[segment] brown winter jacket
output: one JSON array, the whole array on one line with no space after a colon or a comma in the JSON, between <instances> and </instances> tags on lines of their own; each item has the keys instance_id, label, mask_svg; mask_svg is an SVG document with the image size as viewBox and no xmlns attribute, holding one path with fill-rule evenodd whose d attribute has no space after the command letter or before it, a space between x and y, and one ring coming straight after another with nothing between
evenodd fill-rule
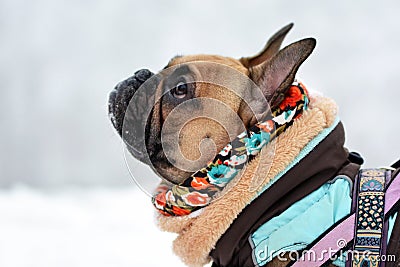
<instances>
[{"instance_id":1,"label":"brown winter jacket","mask_svg":"<svg viewBox=\"0 0 400 267\"><path fill-rule=\"evenodd\" d=\"M158 214L158 224L162 230L179 233L173 245L174 252L189 266L202 266L212 260L214 267L254 266L252 258L252 249L248 240L250 235L260 226L324 184L338 175L346 175L353 181L363 161L357 154L348 152L344 145L345 136L342 123L337 123L337 107L333 101L324 97L311 95L310 108L283 133L263 149L275 149L275 154L262 157L257 157L249 163L239 181L235 182L233 188L225 188L221 197L202 210L199 216L166 217ZM289 166L306 146L320 134L330 128L329 134L321 141L302 159L274 183L266 191L250 192L248 189L254 175L259 175L265 178L262 186L268 184L275 177ZM400 247L400 236L391 240L388 250ZM400 222L396 222L394 230L400 229Z\"/></svg>"}]
</instances>

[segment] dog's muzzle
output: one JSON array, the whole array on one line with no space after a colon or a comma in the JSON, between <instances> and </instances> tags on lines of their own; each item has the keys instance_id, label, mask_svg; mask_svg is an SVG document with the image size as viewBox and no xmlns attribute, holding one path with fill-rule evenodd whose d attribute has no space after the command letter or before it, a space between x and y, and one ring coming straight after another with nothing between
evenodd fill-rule
<instances>
[{"instance_id":1,"label":"dog's muzzle","mask_svg":"<svg viewBox=\"0 0 400 267\"><path fill-rule=\"evenodd\" d=\"M143 122L138 111L143 110L139 105L147 105L144 103L129 103L141 85L155 74L146 69L141 69L134 73L134 75L119 83L115 87L109 95L109 99L108 106L110 119L114 127L125 143L130 153L136 158L144 162L146 161L146 149L144 145L144 135Z\"/></svg>"}]
</instances>

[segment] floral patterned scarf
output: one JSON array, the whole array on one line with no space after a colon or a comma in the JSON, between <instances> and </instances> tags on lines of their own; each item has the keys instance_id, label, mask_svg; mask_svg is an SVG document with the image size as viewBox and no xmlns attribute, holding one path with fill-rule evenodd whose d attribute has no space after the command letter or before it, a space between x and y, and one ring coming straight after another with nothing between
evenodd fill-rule
<instances>
[{"instance_id":1,"label":"floral patterned scarf","mask_svg":"<svg viewBox=\"0 0 400 267\"><path fill-rule=\"evenodd\" d=\"M206 167L196 172L179 184L167 184L163 182L159 185L152 199L152 203L160 213L166 216L178 216L187 215L208 205L217 194L223 190L227 183L231 181L241 169L259 153L264 146L283 132L292 124L294 120L301 116L302 112L307 109L309 102L308 92L302 83L294 82L286 94L284 99L276 109L269 113L264 121L253 126L239 135L232 141L225 146Z\"/></svg>"}]
</instances>

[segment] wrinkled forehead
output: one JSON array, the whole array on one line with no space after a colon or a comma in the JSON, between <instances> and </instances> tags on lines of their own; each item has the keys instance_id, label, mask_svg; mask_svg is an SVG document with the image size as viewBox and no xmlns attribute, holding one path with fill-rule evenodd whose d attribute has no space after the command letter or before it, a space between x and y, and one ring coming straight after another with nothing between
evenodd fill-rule
<instances>
[{"instance_id":1,"label":"wrinkled forehead","mask_svg":"<svg viewBox=\"0 0 400 267\"><path fill-rule=\"evenodd\" d=\"M220 64L225 65L234 69L238 71L247 76L248 76L249 72L247 68L243 66L241 62L239 60L232 58L215 55L207 55L202 54L198 55L178 56L176 56L171 59L166 67L166 68L178 65L184 64L188 64L198 62L207 62Z\"/></svg>"},{"instance_id":2,"label":"wrinkled forehead","mask_svg":"<svg viewBox=\"0 0 400 267\"><path fill-rule=\"evenodd\" d=\"M177 56L171 59L165 69L161 71L162 80L158 91L168 95L168 92L181 83L195 83L192 93L193 97L208 98L217 100L222 102L236 112L240 107L242 100L247 100L248 96L245 94L250 94L256 86L249 78L248 69L242 65L240 61L232 58L210 55L193 55L189 56ZM166 105L167 101L162 102ZM170 102L177 102L171 100Z\"/></svg>"},{"instance_id":3,"label":"wrinkled forehead","mask_svg":"<svg viewBox=\"0 0 400 267\"><path fill-rule=\"evenodd\" d=\"M237 97L243 97L243 93L246 89L254 86L248 76L250 71L238 60L221 56L213 55L191 55L189 56L177 56L171 59L168 65L159 73L161 80L159 87L164 94L166 93L181 83L195 83L194 97L210 97L214 98L213 95L217 95L221 98L226 99L231 99L238 103Z\"/></svg>"}]
</instances>

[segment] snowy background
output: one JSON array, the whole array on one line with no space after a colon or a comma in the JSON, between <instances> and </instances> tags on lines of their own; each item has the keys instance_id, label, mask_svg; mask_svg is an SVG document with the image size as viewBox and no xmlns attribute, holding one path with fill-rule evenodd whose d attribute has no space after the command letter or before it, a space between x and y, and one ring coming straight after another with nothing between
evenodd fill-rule
<instances>
[{"instance_id":1,"label":"snowy background","mask_svg":"<svg viewBox=\"0 0 400 267\"><path fill-rule=\"evenodd\" d=\"M284 44L312 35L319 43L312 57L300 68L300 76L307 85L335 99L340 107L340 114L347 131L347 147L362 153L368 166L388 165L400 157L399 126L399 108L400 90L398 86L400 51L400 24L398 20L400 1L388 1L380 3L374 1L233 1L229 0L177 1L146 1L128 0L122 1L0 0L0 110L2 138L0 142L0 261L1 267L38 266L42 267L65 266L184 266L171 252L172 235L158 231L153 222L153 211L148 197L135 186L124 163L121 144L107 119L107 94L117 82L129 76L137 69L146 67L154 71L161 69L171 57L177 54L208 53L237 57L255 54L275 31L290 22L296 23Z\"/></svg>"}]
</instances>

